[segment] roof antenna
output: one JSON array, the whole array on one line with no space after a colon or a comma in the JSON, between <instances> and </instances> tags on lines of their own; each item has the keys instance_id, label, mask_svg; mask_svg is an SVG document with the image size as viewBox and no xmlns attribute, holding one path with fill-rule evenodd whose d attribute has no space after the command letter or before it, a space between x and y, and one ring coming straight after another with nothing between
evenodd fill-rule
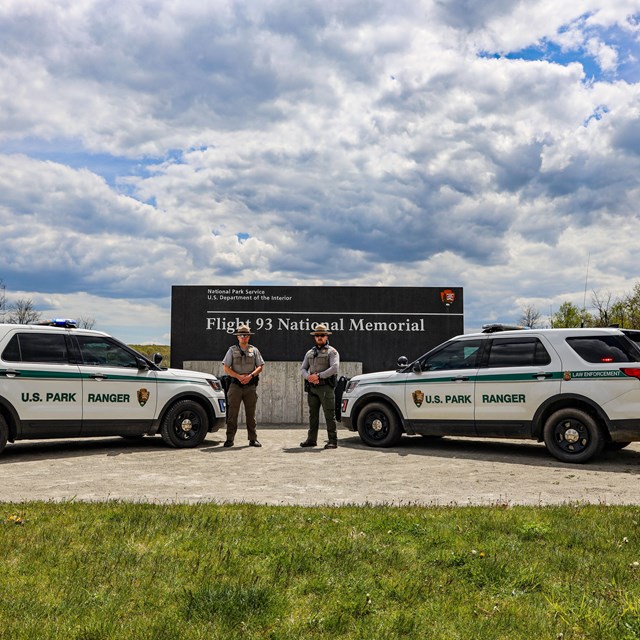
<instances>
[{"instance_id":1,"label":"roof antenna","mask_svg":"<svg viewBox=\"0 0 640 640\"><path fill-rule=\"evenodd\" d=\"M585 283L584 295L583 302L583 312L581 322L581 327L584 327L586 308L586 298L588 278L589 265L590 261L590 251L588 254L588 258L586 270Z\"/></svg>"}]
</instances>

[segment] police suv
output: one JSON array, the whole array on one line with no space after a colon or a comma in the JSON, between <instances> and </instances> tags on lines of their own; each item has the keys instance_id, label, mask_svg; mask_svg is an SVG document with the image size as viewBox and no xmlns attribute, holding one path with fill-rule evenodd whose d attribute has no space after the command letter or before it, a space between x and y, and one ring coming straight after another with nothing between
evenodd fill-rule
<instances>
[{"instance_id":1,"label":"police suv","mask_svg":"<svg viewBox=\"0 0 640 640\"><path fill-rule=\"evenodd\" d=\"M342 422L370 446L388 447L396 444L403 433L427 436L461 436L532 439L544 442L549 452L563 462L585 462L600 453L605 446L618 449L640 439L640 348L617 328L585 329L505 330L504 325L486 325L484 332L458 336L433 349L413 362L400 357L398 370L354 376L348 383L341 401Z\"/></svg>"},{"instance_id":2,"label":"police suv","mask_svg":"<svg viewBox=\"0 0 640 640\"><path fill-rule=\"evenodd\" d=\"M219 380L212 375L184 370L159 368L162 357L158 353L152 361L107 334L96 331L76 329L74 321L58 320L49 323L55 326L0 324L0 451L11 441L26 439L108 436L138 437L160 433L166 444L175 447L195 447L204 440L208 432L217 431L225 421L225 397Z\"/></svg>"}]
</instances>

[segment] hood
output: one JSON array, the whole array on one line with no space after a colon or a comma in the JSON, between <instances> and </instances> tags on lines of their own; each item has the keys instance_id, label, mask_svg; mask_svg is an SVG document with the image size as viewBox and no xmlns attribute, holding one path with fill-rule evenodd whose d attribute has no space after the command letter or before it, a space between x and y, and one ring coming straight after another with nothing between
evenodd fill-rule
<instances>
[{"instance_id":1,"label":"hood","mask_svg":"<svg viewBox=\"0 0 640 640\"><path fill-rule=\"evenodd\" d=\"M218 380L217 376L211 373L180 369L169 368L158 371L159 376L168 376L183 380L186 379L190 379L196 381L203 381L212 379L214 380Z\"/></svg>"},{"instance_id":2,"label":"hood","mask_svg":"<svg viewBox=\"0 0 640 640\"><path fill-rule=\"evenodd\" d=\"M363 383L377 382L378 381L385 380L394 376L398 374L396 370L391 370L389 371L377 372L353 376L350 380L357 381Z\"/></svg>"}]
</instances>

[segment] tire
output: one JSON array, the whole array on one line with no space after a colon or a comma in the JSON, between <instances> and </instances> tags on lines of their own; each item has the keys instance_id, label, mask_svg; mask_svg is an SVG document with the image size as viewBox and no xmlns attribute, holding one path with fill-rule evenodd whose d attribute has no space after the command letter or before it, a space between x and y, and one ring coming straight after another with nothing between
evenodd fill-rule
<instances>
[{"instance_id":1,"label":"tire","mask_svg":"<svg viewBox=\"0 0 640 640\"><path fill-rule=\"evenodd\" d=\"M4 417L0 413L0 452L2 452L6 446L8 439L9 429L6 421Z\"/></svg>"},{"instance_id":2,"label":"tire","mask_svg":"<svg viewBox=\"0 0 640 640\"><path fill-rule=\"evenodd\" d=\"M162 437L166 444L176 448L189 448L196 447L204 441L209 429L209 422L206 412L198 403L191 400L180 400L173 405L164 417L160 431Z\"/></svg>"},{"instance_id":3,"label":"tire","mask_svg":"<svg viewBox=\"0 0 640 640\"><path fill-rule=\"evenodd\" d=\"M545 424L543 434L544 442L548 451L560 461L572 463L584 463L600 453L604 447L605 441L603 434L595 420L587 413L578 409L567 408L558 411L551 415Z\"/></svg>"},{"instance_id":4,"label":"tire","mask_svg":"<svg viewBox=\"0 0 640 640\"><path fill-rule=\"evenodd\" d=\"M402 434L397 417L393 411L387 405L375 402L367 405L360 411L357 421L358 432L363 442L369 446L378 447L390 447L398 443Z\"/></svg>"}]
</instances>

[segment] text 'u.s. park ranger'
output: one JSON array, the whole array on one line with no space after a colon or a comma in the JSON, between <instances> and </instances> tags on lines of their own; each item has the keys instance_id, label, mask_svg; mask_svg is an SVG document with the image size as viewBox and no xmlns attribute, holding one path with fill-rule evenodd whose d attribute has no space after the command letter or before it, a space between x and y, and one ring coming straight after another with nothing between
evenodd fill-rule
<instances>
[{"instance_id":1,"label":"text 'u.s. park ranger'","mask_svg":"<svg viewBox=\"0 0 640 640\"><path fill-rule=\"evenodd\" d=\"M246 325L240 325L234 334L238 340L238 345L232 345L228 350L223 360L225 374L231 377L231 383L227 392L228 405L227 410L227 426L225 447L233 446L237 428L238 417L241 403L244 403L248 436L250 446L262 447L257 438L256 421L257 389L258 377L264 366L264 361L258 349L249 343L250 336L254 335Z\"/></svg>"},{"instance_id":2,"label":"text 'u.s. park ranger'","mask_svg":"<svg viewBox=\"0 0 640 640\"><path fill-rule=\"evenodd\" d=\"M337 445L337 431L335 411L335 390L339 365L339 355L337 350L328 344L328 337L330 333L325 325L319 323L311 334L314 338L315 346L305 354L301 367L301 373L305 380L309 411L309 428L307 438L304 442L300 443L300 447L313 447L317 445L317 438L319 427L319 411L322 406L325 418L328 436L328 441L324 449L335 449Z\"/></svg>"}]
</instances>

